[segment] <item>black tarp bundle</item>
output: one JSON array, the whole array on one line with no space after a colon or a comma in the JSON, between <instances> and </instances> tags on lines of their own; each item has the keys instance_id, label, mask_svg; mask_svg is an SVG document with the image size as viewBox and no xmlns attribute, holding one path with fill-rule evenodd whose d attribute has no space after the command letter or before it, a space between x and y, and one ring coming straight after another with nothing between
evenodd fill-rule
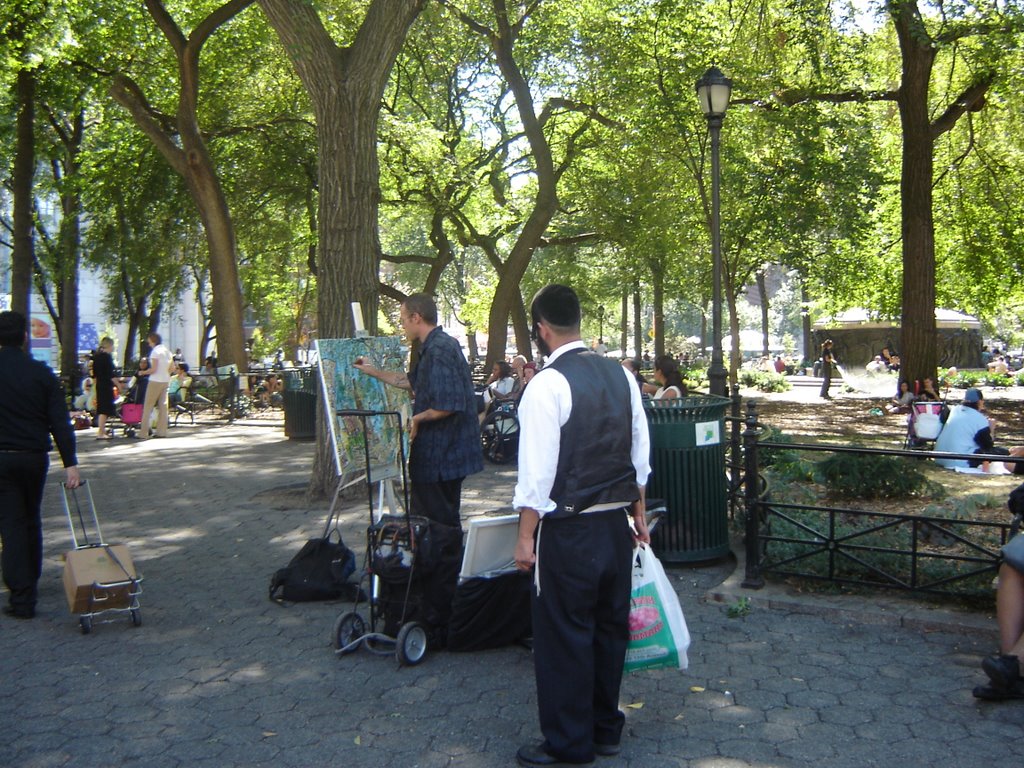
<instances>
[{"instance_id":1,"label":"black tarp bundle","mask_svg":"<svg viewBox=\"0 0 1024 768\"><path fill-rule=\"evenodd\" d=\"M521 642L532 635L530 592L532 585L532 573L513 572L489 578L478 577L465 580L457 587L453 601L447 643L449 651L477 651L501 647Z\"/></svg>"}]
</instances>

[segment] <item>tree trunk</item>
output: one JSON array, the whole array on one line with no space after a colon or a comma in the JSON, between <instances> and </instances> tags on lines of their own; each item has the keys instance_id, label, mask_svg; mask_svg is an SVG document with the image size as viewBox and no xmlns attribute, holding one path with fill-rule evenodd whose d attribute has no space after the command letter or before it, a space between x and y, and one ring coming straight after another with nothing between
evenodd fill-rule
<instances>
[{"instance_id":1,"label":"tree trunk","mask_svg":"<svg viewBox=\"0 0 1024 768\"><path fill-rule=\"evenodd\" d=\"M516 340L516 346L518 353L524 355L529 360L533 359L532 343L531 345L530 334L531 324L528 315L521 292L512 309L512 323Z\"/></svg>"},{"instance_id":2,"label":"tree trunk","mask_svg":"<svg viewBox=\"0 0 1024 768\"><path fill-rule=\"evenodd\" d=\"M17 111L16 124L16 144L12 182L13 212L13 248L11 258L11 308L29 317L31 310L32 277L34 261L33 212L33 193L35 162L34 141L34 114L35 80L32 71L24 68L18 71L16 86Z\"/></svg>"},{"instance_id":3,"label":"tree trunk","mask_svg":"<svg viewBox=\"0 0 1024 768\"><path fill-rule=\"evenodd\" d=\"M762 354L766 357L770 355L769 344L769 299L766 284L764 270L758 270L756 274L756 282L759 294L761 314L762 342Z\"/></svg>"},{"instance_id":4,"label":"tree trunk","mask_svg":"<svg viewBox=\"0 0 1024 768\"><path fill-rule=\"evenodd\" d=\"M60 315L61 371L65 381L72 381L74 386L78 375L79 277L81 254L81 196L79 180L79 158L85 130L85 111L80 109L74 116L70 131L59 130L65 153L61 191L60 258L58 304Z\"/></svg>"},{"instance_id":5,"label":"tree trunk","mask_svg":"<svg viewBox=\"0 0 1024 768\"><path fill-rule=\"evenodd\" d=\"M894 23L901 50L902 78L897 95L902 131L901 204L903 263L901 358L901 376L910 382L935 376L938 362L938 343L935 320L935 264L933 208L933 154L936 138L953 128L965 113L982 109L987 92L995 76L992 65L978 67L962 92L953 96L945 109L932 120L929 102L929 86L938 43L930 37L916 3L911 0L898 1L889 2L889 11Z\"/></svg>"},{"instance_id":6,"label":"tree trunk","mask_svg":"<svg viewBox=\"0 0 1024 768\"><path fill-rule=\"evenodd\" d=\"M731 286L727 287L723 285L723 291L729 313L727 320L731 338L731 348L723 351L728 354L729 392L735 391L736 384L738 379L738 370L742 354L740 344L740 333L737 309L737 299L735 293L731 290ZM723 275L724 282L729 282L725 279Z\"/></svg>"},{"instance_id":7,"label":"tree trunk","mask_svg":"<svg viewBox=\"0 0 1024 768\"><path fill-rule=\"evenodd\" d=\"M635 285L633 293L633 320L634 340L635 354L642 359L644 354L643 335L641 311L641 299L639 287Z\"/></svg>"},{"instance_id":8,"label":"tree trunk","mask_svg":"<svg viewBox=\"0 0 1024 768\"><path fill-rule=\"evenodd\" d=\"M522 302L520 285L534 253L558 207L557 180L551 148L536 111L531 88L514 57L513 51L518 31L510 21L504 0L491 0L498 31L489 38L500 70L513 95L535 166L537 190L533 202L533 208L526 220L500 274L489 316L487 368L504 357L508 341L508 321L517 301Z\"/></svg>"},{"instance_id":9,"label":"tree trunk","mask_svg":"<svg viewBox=\"0 0 1024 768\"><path fill-rule=\"evenodd\" d=\"M260 0L260 5L278 35L311 100L317 120L319 171L318 238L318 327L321 338L350 337L355 329L348 308L351 301L360 301L368 332L376 333L379 296L379 265L381 254L378 229L379 167L376 144L379 109L388 77L410 27L422 8L423 0L371 0L358 31L349 47L339 48L324 27L314 5L303 0ZM323 408L318 409L319 444L310 481L309 496L325 496L332 493L338 479Z\"/></svg>"},{"instance_id":10,"label":"tree trunk","mask_svg":"<svg viewBox=\"0 0 1024 768\"><path fill-rule=\"evenodd\" d=\"M913 3L900 3L893 17L902 54L902 80L897 97L902 127L901 206L903 270L901 360L901 376L910 381L935 376L937 365L937 338L935 322L935 270L932 186L934 140L928 105L928 93L935 49L924 30Z\"/></svg>"},{"instance_id":11,"label":"tree trunk","mask_svg":"<svg viewBox=\"0 0 1024 768\"><path fill-rule=\"evenodd\" d=\"M79 298L80 232L80 223L77 199L71 206L70 216L66 206L62 223L62 271L58 299L60 315L59 334L61 347L60 364L62 377L66 381L71 381L77 377L78 363ZM73 197L79 198L76 192Z\"/></svg>"},{"instance_id":12,"label":"tree trunk","mask_svg":"<svg viewBox=\"0 0 1024 768\"><path fill-rule=\"evenodd\" d=\"M665 354L664 315L664 270L659 263L651 263L652 287L653 319L654 343L654 353L655 359Z\"/></svg>"},{"instance_id":13,"label":"tree trunk","mask_svg":"<svg viewBox=\"0 0 1024 768\"><path fill-rule=\"evenodd\" d=\"M816 356L813 346L809 305L809 298L803 278L801 276L801 322L803 358L804 362L812 363Z\"/></svg>"},{"instance_id":14,"label":"tree trunk","mask_svg":"<svg viewBox=\"0 0 1024 768\"><path fill-rule=\"evenodd\" d=\"M620 305L621 310L620 339L620 346L623 356L627 356L628 340L628 326L629 296L628 291L623 290ZM634 357L640 360L641 356L638 351Z\"/></svg>"},{"instance_id":15,"label":"tree trunk","mask_svg":"<svg viewBox=\"0 0 1024 768\"><path fill-rule=\"evenodd\" d=\"M237 268L237 250L230 212L198 122L198 106L200 71L200 56L203 46L217 29L252 4L255 0L228 0L202 19L187 38L166 10L161 0L145 0L146 8L174 52L178 73L178 103L176 117L176 137L169 134L150 106L140 87L125 75L115 75L111 85L111 96L129 111L133 119L175 171L182 176L200 214L209 250L211 288L214 298L212 313L217 326L218 358L223 364L234 363L243 371L248 366L243 327L243 303Z\"/></svg>"},{"instance_id":16,"label":"tree trunk","mask_svg":"<svg viewBox=\"0 0 1024 768\"><path fill-rule=\"evenodd\" d=\"M218 365L235 364L243 371L248 368L243 325L243 302L237 266L237 250L231 215L220 184L203 142L194 147L188 151L188 169L186 183L199 210L209 250L210 282L213 299L211 310L217 333Z\"/></svg>"}]
</instances>

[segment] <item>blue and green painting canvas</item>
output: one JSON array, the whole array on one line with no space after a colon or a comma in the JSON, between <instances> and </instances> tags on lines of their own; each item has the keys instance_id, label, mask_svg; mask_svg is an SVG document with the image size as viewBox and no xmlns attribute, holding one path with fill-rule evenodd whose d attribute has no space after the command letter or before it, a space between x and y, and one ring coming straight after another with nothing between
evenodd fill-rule
<instances>
[{"instance_id":1,"label":"blue and green painting canvas","mask_svg":"<svg viewBox=\"0 0 1024 768\"><path fill-rule=\"evenodd\" d=\"M368 483L401 476L399 440L405 441L407 433L400 427L398 418L392 415L378 415L365 417L366 432L362 416L338 415L339 411L357 410L401 414L401 426L405 427L411 414L411 401L407 391L392 387L359 371L354 365L356 358L365 358L377 369L405 372L406 352L399 337L366 337L349 339L322 339L318 341L319 358L325 390L333 400L333 435L342 483L346 484L367 472ZM367 442L369 446L369 468L366 457Z\"/></svg>"}]
</instances>

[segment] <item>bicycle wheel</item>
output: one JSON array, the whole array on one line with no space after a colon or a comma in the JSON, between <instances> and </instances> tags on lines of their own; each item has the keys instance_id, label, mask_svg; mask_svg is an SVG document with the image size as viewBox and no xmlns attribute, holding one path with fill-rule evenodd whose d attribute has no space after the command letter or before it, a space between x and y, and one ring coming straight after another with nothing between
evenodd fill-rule
<instances>
[{"instance_id":1,"label":"bicycle wheel","mask_svg":"<svg viewBox=\"0 0 1024 768\"><path fill-rule=\"evenodd\" d=\"M519 432L519 425L517 417L514 413L503 411L494 411L486 417L481 430L481 443L484 456L488 461L497 464L507 463L515 459L517 455Z\"/></svg>"}]
</instances>

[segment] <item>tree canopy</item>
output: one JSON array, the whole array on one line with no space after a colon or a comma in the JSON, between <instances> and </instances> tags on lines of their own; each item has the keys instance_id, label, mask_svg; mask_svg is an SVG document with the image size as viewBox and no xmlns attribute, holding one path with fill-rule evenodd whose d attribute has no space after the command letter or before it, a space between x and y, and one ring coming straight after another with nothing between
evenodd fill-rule
<instances>
[{"instance_id":1,"label":"tree canopy","mask_svg":"<svg viewBox=\"0 0 1024 768\"><path fill-rule=\"evenodd\" d=\"M110 311L142 327L159 321L159 306L188 290L198 291L222 353L239 356L243 309L255 314L268 349L351 332L348 302L361 301L374 328L380 296L387 312L409 292L427 289L475 332L487 332L491 360L505 355L507 345L530 353L524 303L546 279L572 281L583 297L587 336L669 352L669 339L705 334L710 298L710 186L706 124L697 106L693 83L711 63L726 71L735 85L722 136L722 241L730 330L739 338L742 296L769 270L787 275L811 316L858 305L903 322L903 357L913 378L935 371L935 304L978 314L993 332L1022 301L1022 81L1021 5L919 0L722 3L693 0L535 2L384 0L147 1L137 6L57 0L25 0L0 10L5 102L0 128L3 163L3 241L12 251L11 294L25 302L33 274L66 335L73 334L78 264L95 265L108 276Z\"/></svg>"}]
</instances>

